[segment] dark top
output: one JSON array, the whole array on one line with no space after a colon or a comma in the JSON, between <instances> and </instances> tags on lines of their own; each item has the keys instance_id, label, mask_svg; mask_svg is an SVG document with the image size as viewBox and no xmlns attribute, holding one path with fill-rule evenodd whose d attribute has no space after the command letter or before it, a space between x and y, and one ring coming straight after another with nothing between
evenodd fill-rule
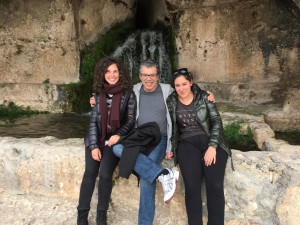
<instances>
[{"instance_id":1,"label":"dark top","mask_svg":"<svg viewBox=\"0 0 300 225\"><path fill-rule=\"evenodd\" d=\"M113 134L117 134L123 136L127 135L134 127L136 118L136 97L133 91L124 91L121 96L120 109L120 128ZM85 141L85 146L92 150L99 147L99 140L101 136L102 132L101 127L101 114L99 108L99 96L97 95L95 96L96 104L93 108L92 113L90 119L89 131L88 136Z\"/></svg>"},{"instance_id":2,"label":"dark top","mask_svg":"<svg viewBox=\"0 0 300 225\"><path fill-rule=\"evenodd\" d=\"M179 137L182 139L186 139L186 138L202 134L205 134L205 132L199 124L195 115L193 100L189 105L185 105L178 100L177 106L176 109L176 114L177 122L179 130Z\"/></svg>"}]
</instances>

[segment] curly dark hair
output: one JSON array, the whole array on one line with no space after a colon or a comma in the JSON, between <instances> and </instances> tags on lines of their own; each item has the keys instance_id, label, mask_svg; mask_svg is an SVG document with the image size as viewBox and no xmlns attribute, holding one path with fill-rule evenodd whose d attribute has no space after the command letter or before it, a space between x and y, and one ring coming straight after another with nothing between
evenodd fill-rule
<instances>
[{"instance_id":1,"label":"curly dark hair","mask_svg":"<svg viewBox=\"0 0 300 225\"><path fill-rule=\"evenodd\" d=\"M94 81L93 88L94 92L100 93L103 91L104 87L104 83L107 83L105 79L105 74L107 70L108 67L113 64L117 64L116 65L119 71L119 81L117 81L123 85L124 90L132 90L133 86L131 78L129 73L124 64L116 58L112 57L105 57L97 62L95 66L94 73Z\"/></svg>"}]
</instances>

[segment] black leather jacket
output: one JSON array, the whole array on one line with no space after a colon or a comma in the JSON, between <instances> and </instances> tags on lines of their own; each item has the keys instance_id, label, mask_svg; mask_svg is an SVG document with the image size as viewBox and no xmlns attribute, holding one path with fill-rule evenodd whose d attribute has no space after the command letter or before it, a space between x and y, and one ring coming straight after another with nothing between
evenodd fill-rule
<instances>
[{"instance_id":1,"label":"black leather jacket","mask_svg":"<svg viewBox=\"0 0 300 225\"><path fill-rule=\"evenodd\" d=\"M207 92L202 90L195 84L192 85L192 90L195 96L194 103L194 107L197 119L199 124L203 129L209 137L209 141L208 145L216 147L220 146L226 151L229 156L231 156L231 151L225 141L223 133L223 127L221 118L219 113L217 109L214 104L208 101L207 96L208 96ZM175 164L177 164L177 160L176 151L178 140L179 132L176 121L176 108L178 96L175 90L168 98L167 101L168 108L172 121L172 126L173 126L171 142L172 144L172 151L174 155Z\"/></svg>"},{"instance_id":2,"label":"black leather jacket","mask_svg":"<svg viewBox=\"0 0 300 225\"><path fill-rule=\"evenodd\" d=\"M122 136L126 135L134 128L136 116L136 97L133 91L124 91L121 98L120 107L120 127L115 134ZM99 108L99 95L94 96L96 100L96 104L93 108L90 120L89 128L88 132L88 136L85 141L85 147L91 150L96 149L94 148L99 148L99 141L102 133L101 128L101 114Z\"/></svg>"}]
</instances>

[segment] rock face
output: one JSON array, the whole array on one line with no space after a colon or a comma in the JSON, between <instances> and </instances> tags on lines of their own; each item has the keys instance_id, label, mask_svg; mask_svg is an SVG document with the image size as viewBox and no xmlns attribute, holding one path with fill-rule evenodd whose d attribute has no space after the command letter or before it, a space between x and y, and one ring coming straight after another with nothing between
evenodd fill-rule
<instances>
[{"instance_id":1,"label":"rock face","mask_svg":"<svg viewBox=\"0 0 300 225\"><path fill-rule=\"evenodd\" d=\"M71 139L61 140L51 137L33 139L29 138L19 139L7 137L0 137L0 144L1 148L0 155L0 207L2 224L74 224L76 220L76 211L79 189L84 169L83 139ZM291 225L298 225L299 221L300 193L300 146L292 146L272 138L266 138L264 144L269 151L255 152L243 152L233 149L233 160L235 171L232 171L229 160L228 162L225 179L225 195L226 199L225 216L225 224L229 225L238 224L253 224L268 225L272 224ZM116 225L136 224L139 198L139 191L136 178L132 175L129 180L122 179L116 177L108 216L109 224ZM165 205L162 200L163 194L159 183L156 196L156 208L155 225L167 224L172 225L186 225L186 218L184 200L184 188L181 180L178 184L175 196L169 205ZM95 189L90 216L90 223L94 225L97 194L97 189ZM206 210L204 210L204 221L207 221L206 216ZM163 162L170 167L170 162Z\"/></svg>"},{"instance_id":2,"label":"rock face","mask_svg":"<svg viewBox=\"0 0 300 225\"><path fill-rule=\"evenodd\" d=\"M2 73L0 83L42 83L47 79L54 84L60 84L73 82L77 82L79 78L80 50L82 46L86 45L95 40L98 36L115 23L124 20L132 15L131 7L132 3L128 1L123 4L114 4L113 1L92 1L79 3L62 1L37 0L27 1L14 0L0 5L0 11L3 16L0 21L1 27L0 35L1 47L1 62L0 66Z\"/></svg>"},{"instance_id":3,"label":"rock face","mask_svg":"<svg viewBox=\"0 0 300 225\"><path fill-rule=\"evenodd\" d=\"M61 112L61 107L59 103L60 96L61 91L60 91L58 86L53 84L47 84L37 83L33 84L23 83L15 83L17 84L9 83L11 84L6 84L1 87L0 84L0 99L2 99L4 104L7 105L11 102L15 103L16 105L29 106L33 109L43 111Z\"/></svg>"},{"instance_id":4,"label":"rock face","mask_svg":"<svg viewBox=\"0 0 300 225\"><path fill-rule=\"evenodd\" d=\"M271 112L266 115L265 116L265 121L271 126L273 130L277 131L296 130L300 130L300 97L299 99L300 94L300 90L295 88L290 88L286 93L286 95L283 106L283 110L279 111L275 111Z\"/></svg>"},{"instance_id":5,"label":"rock face","mask_svg":"<svg viewBox=\"0 0 300 225\"><path fill-rule=\"evenodd\" d=\"M285 94L289 88L299 88L300 80L299 46L300 26L299 0L285 0L273 2L268 0L256 1L223 0L219 1L208 1L149 0L137 2L150 7L144 7L146 12L139 12L141 18L148 16L150 25L158 21L171 22L176 39L179 66L188 67L194 74L196 83L205 84L208 89L213 90L218 99L249 104L254 103L283 102ZM137 1L131 0L116 1L106 0L92 1L34 0L28 1L20 0L4 1L0 4L0 26L0 67L2 74L0 78L0 104L11 101L19 105L30 106L35 109L55 111L56 107L50 106L57 101L58 92L48 96L42 84L49 82L53 85L75 82L79 81L80 51L93 42L104 32L114 24L135 16ZM34 91L29 91L30 87L25 89L26 100L12 96L25 94L19 87L26 84L33 85ZM37 90L35 84L41 85Z\"/></svg>"},{"instance_id":6,"label":"rock face","mask_svg":"<svg viewBox=\"0 0 300 225\"><path fill-rule=\"evenodd\" d=\"M2 68L3 74L0 79L0 83L43 83L46 79L55 84L74 82L78 81L79 75L79 55L76 34L74 27L74 18L72 6L64 1L51 1L43 0L41 1L10 1L5 4L1 4L1 15L5 15L1 19L1 50L1 62L0 67Z\"/></svg>"},{"instance_id":7,"label":"rock face","mask_svg":"<svg viewBox=\"0 0 300 225\"><path fill-rule=\"evenodd\" d=\"M225 98L230 101L235 101L253 103L264 103L275 101L282 102L285 90L291 87L299 88L300 80L299 47L298 43L300 35L299 15L299 7L288 1L273 2L269 1L188 1L166 0L175 31L178 54L179 67L189 67L194 74L196 82L211 84L215 91L221 88L220 92L216 91L217 95Z\"/></svg>"},{"instance_id":8,"label":"rock face","mask_svg":"<svg viewBox=\"0 0 300 225\"><path fill-rule=\"evenodd\" d=\"M17 0L2 2L0 5L0 24L1 28L0 33L0 67L1 71L0 82L0 103L12 101L17 105L30 106L34 109L52 111L52 106L57 100L58 91L55 91L54 96L48 94L44 87L43 83L48 83L55 85L75 82L79 82L80 52L83 47L96 40L98 36L115 23L122 21L133 16L133 0L120 1L109 1L105 0L93 1L67 1L59 0L55 1L43 0L33 0L29 1ZM17 97L19 95L26 95L25 99ZM26 86L25 90L20 90L20 86Z\"/></svg>"}]
</instances>

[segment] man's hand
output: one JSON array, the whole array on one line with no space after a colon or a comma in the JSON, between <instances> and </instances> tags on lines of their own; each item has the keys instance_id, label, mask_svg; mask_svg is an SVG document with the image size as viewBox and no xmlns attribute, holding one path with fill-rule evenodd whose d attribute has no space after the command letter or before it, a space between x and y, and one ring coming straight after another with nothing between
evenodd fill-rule
<instances>
[{"instance_id":1,"label":"man's hand","mask_svg":"<svg viewBox=\"0 0 300 225\"><path fill-rule=\"evenodd\" d=\"M94 160L99 161L101 160L102 156L99 148L96 148L91 151L92 157Z\"/></svg>"},{"instance_id":2,"label":"man's hand","mask_svg":"<svg viewBox=\"0 0 300 225\"><path fill-rule=\"evenodd\" d=\"M115 144L119 141L120 137L119 135L112 135L108 141L109 142L107 142L109 147L113 146Z\"/></svg>"},{"instance_id":3,"label":"man's hand","mask_svg":"<svg viewBox=\"0 0 300 225\"><path fill-rule=\"evenodd\" d=\"M170 158L171 160L173 156L173 152L167 152L165 158L166 159L170 160Z\"/></svg>"},{"instance_id":4,"label":"man's hand","mask_svg":"<svg viewBox=\"0 0 300 225\"><path fill-rule=\"evenodd\" d=\"M215 103L215 97L213 93L209 91L207 91L208 95L208 100L211 102Z\"/></svg>"},{"instance_id":5,"label":"man's hand","mask_svg":"<svg viewBox=\"0 0 300 225\"><path fill-rule=\"evenodd\" d=\"M93 107L94 107L96 103L95 97L93 96L91 96L89 101L92 108Z\"/></svg>"}]
</instances>

